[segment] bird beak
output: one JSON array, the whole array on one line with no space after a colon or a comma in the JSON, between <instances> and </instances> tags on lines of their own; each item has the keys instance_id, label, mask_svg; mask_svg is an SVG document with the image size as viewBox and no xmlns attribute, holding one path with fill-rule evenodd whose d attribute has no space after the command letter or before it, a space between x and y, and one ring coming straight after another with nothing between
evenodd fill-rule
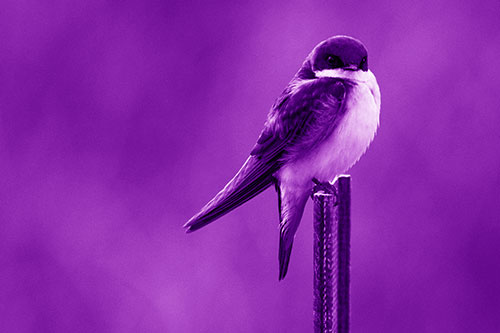
<instances>
[{"instance_id":1,"label":"bird beak","mask_svg":"<svg viewBox=\"0 0 500 333\"><path fill-rule=\"evenodd\" d=\"M359 69L356 65L352 64L351 65L343 67L344 70L355 71Z\"/></svg>"}]
</instances>

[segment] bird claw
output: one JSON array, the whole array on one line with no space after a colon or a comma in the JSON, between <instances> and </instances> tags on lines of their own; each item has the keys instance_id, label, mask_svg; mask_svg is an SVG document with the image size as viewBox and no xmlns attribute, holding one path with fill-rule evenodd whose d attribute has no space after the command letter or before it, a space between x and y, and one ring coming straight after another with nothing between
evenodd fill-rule
<instances>
[{"instance_id":1,"label":"bird claw","mask_svg":"<svg viewBox=\"0 0 500 333\"><path fill-rule=\"evenodd\" d=\"M335 186L329 182L320 182L317 178L313 178L312 180L315 185L314 184L313 190L311 194L311 198L313 198L314 194L320 191L323 191L324 193L333 194L335 198L334 205L335 207L338 203L338 200L337 191Z\"/></svg>"}]
</instances>

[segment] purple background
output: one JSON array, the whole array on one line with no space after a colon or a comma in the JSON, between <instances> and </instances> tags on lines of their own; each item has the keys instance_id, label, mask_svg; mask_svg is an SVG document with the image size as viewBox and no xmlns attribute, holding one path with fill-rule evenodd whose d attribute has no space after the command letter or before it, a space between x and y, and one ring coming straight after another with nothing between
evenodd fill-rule
<instances>
[{"instance_id":1,"label":"purple background","mask_svg":"<svg viewBox=\"0 0 500 333\"><path fill-rule=\"evenodd\" d=\"M305 332L312 331L312 210L309 202L295 242L288 278L278 284L278 217L276 193L270 189L204 230L186 236L180 226L215 194L240 167L258 136L270 106L315 45L333 34L348 34L363 40L369 51L369 65L378 78L382 93L381 128L370 150L353 169L352 246L352 332L500 332L500 92L500 2L424 1L404 4L398 1L305 3L292 1L210 3L150 1L31 1L3 0L0 9L0 324L2 332Z\"/></svg>"}]
</instances>

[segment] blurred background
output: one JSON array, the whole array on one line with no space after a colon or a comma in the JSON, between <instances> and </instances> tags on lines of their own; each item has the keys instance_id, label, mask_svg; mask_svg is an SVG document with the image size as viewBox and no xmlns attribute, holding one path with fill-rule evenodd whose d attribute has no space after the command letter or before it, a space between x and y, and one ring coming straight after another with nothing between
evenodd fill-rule
<instances>
[{"instance_id":1,"label":"blurred background","mask_svg":"<svg viewBox=\"0 0 500 333\"><path fill-rule=\"evenodd\" d=\"M443 1L274 1L270 2L112 1L64 1L4 0L0 7L0 325L4 332L312 332L312 210L309 202L297 235L287 278L278 284L278 206L273 188L206 228L188 236L181 227L237 172L259 135L270 106L317 43L333 35L346 34L362 40L369 50L369 66L377 77L382 93L381 127L369 151L352 170L352 332L500 332L500 129L499 1Z\"/></svg>"}]
</instances>

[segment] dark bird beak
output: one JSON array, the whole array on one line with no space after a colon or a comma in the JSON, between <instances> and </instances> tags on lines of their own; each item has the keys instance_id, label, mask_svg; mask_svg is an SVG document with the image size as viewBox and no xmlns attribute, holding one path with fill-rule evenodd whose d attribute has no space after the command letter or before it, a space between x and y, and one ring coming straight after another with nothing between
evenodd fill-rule
<instances>
[{"instance_id":1,"label":"dark bird beak","mask_svg":"<svg viewBox=\"0 0 500 333\"><path fill-rule=\"evenodd\" d=\"M343 67L344 70L355 71L359 69L356 65L351 64L351 65Z\"/></svg>"}]
</instances>

